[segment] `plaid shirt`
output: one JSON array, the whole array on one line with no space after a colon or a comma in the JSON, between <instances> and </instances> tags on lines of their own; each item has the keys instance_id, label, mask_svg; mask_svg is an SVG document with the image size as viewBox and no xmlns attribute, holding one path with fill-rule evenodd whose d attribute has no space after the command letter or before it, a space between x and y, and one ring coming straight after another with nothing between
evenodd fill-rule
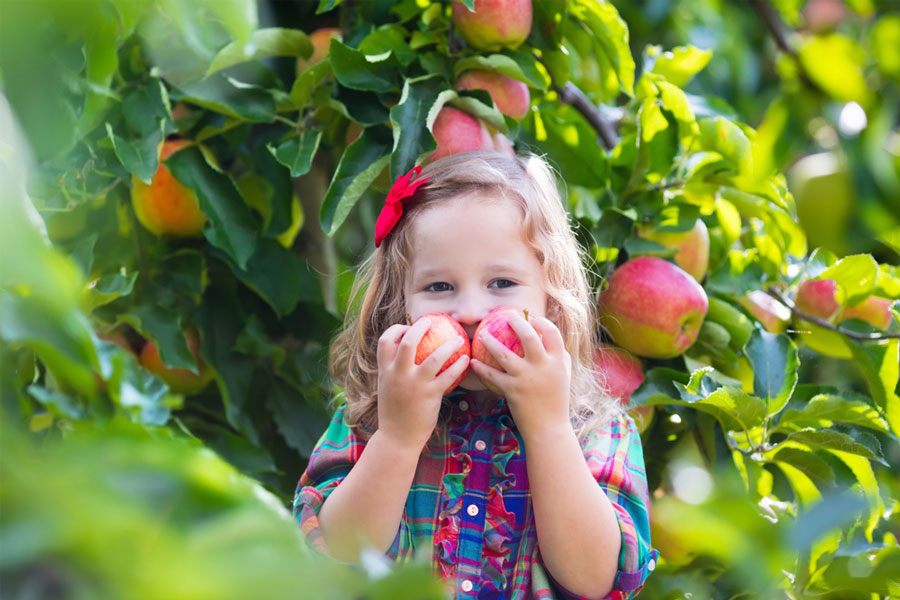
<instances>
[{"instance_id":1,"label":"plaid shirt","mask_svg":"<svg viewBox=\"0 0 900 600\"><path fill-rule=\"evenodd\" d=\"M579 598L556 583L542 564L527 478L525 447L503 399L487 414L480 413L477 403L459 388L445 398L438 435L422 451L396 538L387 554L397 562L429 560L435 573L442 576L457 598L476 599L512 598L519 599ZM634 597L656 564L657 552L650 548L647 487L640 437L631 418L620 412L579 440L590 470L611 501L620 527L622 541L614 589L607 598L617 600ZM328 549L319 528L317 513L330 492L341 483L363 452L366 443L344 424L342 405L318 443L301 478L294 497L294 514L311 546L327 553Z\"/></svg>"}]
</instances>

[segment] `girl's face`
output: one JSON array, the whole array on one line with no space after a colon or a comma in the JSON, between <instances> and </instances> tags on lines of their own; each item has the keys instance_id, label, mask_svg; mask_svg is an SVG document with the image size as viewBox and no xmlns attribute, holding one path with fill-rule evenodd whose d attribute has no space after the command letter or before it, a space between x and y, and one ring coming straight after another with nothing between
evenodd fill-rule
<instances>
[{"instance_id":1,"label":"girl's face","mask_svg":"<svg viewBox=\"0 0 900 600\"><path fill-rule=\"evenodd\" d=\"M531 315L546 316L547 296L544 286L541 266L534 252L524 239L521 209L511 200L503 198L484 200L474 196L463 196L431 207L419 214L412 225L410 267L405 287L408 312L414 321L428 312L448 313L462 325L470 339L481 320L494 308L505 306L528 310ZM461 385L471 390L485 389L471 370Z\"/></svg>"}]
</instances>

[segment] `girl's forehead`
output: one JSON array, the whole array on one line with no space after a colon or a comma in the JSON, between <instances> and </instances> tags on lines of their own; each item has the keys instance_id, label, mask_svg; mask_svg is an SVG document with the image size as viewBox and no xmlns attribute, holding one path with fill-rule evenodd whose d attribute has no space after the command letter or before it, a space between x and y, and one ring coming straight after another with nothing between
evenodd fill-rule
<instances>
[{"instance_id":1,"label":"girl's forehead","mask_svg":"<svg viewBox=\"0 0 900 600\"><path fill-rule=\"evenodd\" d=\"M416 222L426 222L422 224L438 224L447 219L468 219L475 220L500 218L506 220L513 218L518 222L523 221L524 214L519 202L515 199L499 193L481 193L475 192L452 197L433 202L422 208L414 220L413 225L414 234Z\"/></svg>"}]
</instances>

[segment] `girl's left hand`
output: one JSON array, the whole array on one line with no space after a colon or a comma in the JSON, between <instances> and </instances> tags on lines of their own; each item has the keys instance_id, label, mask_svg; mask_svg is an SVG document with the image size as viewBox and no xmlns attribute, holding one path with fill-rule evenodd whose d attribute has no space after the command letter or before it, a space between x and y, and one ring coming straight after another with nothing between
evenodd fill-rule
<instances>
[{"instance_id":1,"label":"girl's left hand","mask_svg":"<svg viewBox=\"0 0 900 600\"><path fill-rule=\"evenodd\" d=\"M479 378L500 389L506 398L513 418L523 436L527 438L536 434L543 428L563 426L570 427L569 400L572 365L572 359L566 349L561 333L554 323L544 317L533 317L529 320L517 315L509 318L509 324L523 343L524 356L520 357L487 332L480 334L487 349L505 371L498 370L475 359L471 359L471 367Z\"/></svg>"}]
</instances>

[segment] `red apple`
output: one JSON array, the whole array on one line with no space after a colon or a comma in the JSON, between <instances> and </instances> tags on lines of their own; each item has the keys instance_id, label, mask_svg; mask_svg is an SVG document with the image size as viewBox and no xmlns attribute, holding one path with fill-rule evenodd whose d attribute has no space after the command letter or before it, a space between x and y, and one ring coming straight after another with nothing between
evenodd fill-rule
<instances>
[{"instance_id":1,"label":"red apple","mask_svg":"<svg viewBox=\"0 0 900 600\"><path fill-rule=\"evenodd\" d=\"M671 232L655 230L649 227L642 228L639 232L640 237L657 242L668 248L672 248L676 250L674 257L676 264L693 276L698 281L702 280L708 267L710 238L707 227L701 219L697 219L693 228L684 232Z\"/></svg>"},{"instance_id":2,"label":"red apple","mask_svg":"<svg viewBox=\"0 0 900 600\"><path fill-rule=\"evenodd\" d=\"M430 161L457 153L466 151L494 149L494 141L485 125L479 120L465 112L445 105L439 112L432 127L432 132L437 142L437 149L428 157Z\"/></svg>"},{"instance_id":3,"label":"red apple","mask_svg":"<svg viewBox=\"0 0 900 600\"><path fill-rule=\"evenodd\" d=\"M473 336L472 347L472 357L487 365L499 370L504 370L482 342L480 336L483 331L490 333L510 350L519 356L524 356L524 348L518 335L509 324L508 319L514 315L524 316L527 320L527 314L518 309L510 307L498 307L489 312L479 324ZM496 393L502 393L500 390L487 381L482 380L483 384Z\"/></svg>"},{"instance_id":4,"label":"red apple","mask_svg":"<svg viewBox=\"0 0 900 600\"><path fill-rule=\"evenodd\" d=\"M890 299L876 296L869 296L861 302L855 305L846 307L841 315L840 319L842 320L854 318L862 320L883 331L889 327L893 319L893 316L890 309L894 301Z\"/></svg>"},{"instance_id":5,"label":"red apple","mask_svg":"<svg viewBox=\"0 0 900 600\"><path fill-rule=\"evenodd\" d=\"M791 313L790 309L762 290L753 290L745 296L738 299L739 303L753 316L762 323L766 330L773 333L784 333L791 318Z\"/></svg>"},{"instance_id":6,"label":"red apple","mask_svg":"<svg viewBox=\"0 0 900 600\"><path fill-rule=\"evenodd\" d=\"M212 377L212 373L208 367L199 355L199 338L196 331L187 328L184 332L187 345L197 364L197 372L184 368L169 368L163 362L156 346L152 341L147 340L141 352L139 359L140 364L163 379L172 391L176 393L189 395L198 393L207 386Z\"/></svg>"},{"instance_id":7,"label":"red apple","mask_svg":"<svg viewBox=\"0 0 900 600\"><path fill-rule=\"evenodd\" d=\"M599 317L616 344L635 354L653 358L672 358L681 354L695 342L700 328L708 309L708 299L704 290L694 278L676 265L658 257L642 256L630 260L619 267L610 278L608 288L599 296Z\"/></svg>"},{"instance_id":8,"label":"red apple","mask_svg":"<svg viewBox=\"0 0 900 600\"><path fill-rule=\"evenodd\" d=\"M639 387L644 380L641 361L636 357L619 348L607 345L601 345L596 353L594 366L599 373L600 381L609 395L618 400L623 408L628 408L631 393ZM634 419L639 432L644 432L652 421L656 406L650 405L642 405L628 411L630 416Z\"/></svg>"},{"instance_id":9,"label":"red apple","mask_svg":"<svg viewBox=\"0 0 900 600\"><path fill-rule=\"evenodd\" d=\"M313 53L308 59L298 58L297 63L297 72L299 73L316 64L325 59L328 55L331 38L342 40L342 31L338 28L320 28L308 34L309 39L313 47Z\"/></svg>"},{"instance_id":10,"label":"red apple","mask_svg":"<svg viewBox=\"0 0 900 600\"><path fill-rule=\"evenodd\" d=\"M456 90L466 90L479 89L487 91L499 111L515 119L521 119L527 114L530 106L530 93L526 84L503 74L486 70L469 70L456 80Z\"/></svg>"},{"instance_id":11,"label":"red apple","mask_svg":"<svg viewBox=\"0 0 900 600\"><path fill-rule=\"evenodd\" d=\"M807 280L801 284L795 297L795 304L797 308L811 315L829 320L837 316L841 309L841 305L837 297L838 293L836 281L829 279L822 279L820 280Z\"/></svg>"},{"instance_id":12,"label":"red apple","mask_svg":"<svg viewBox=\"0 0 900 600\"><path fill-rule=\"evenodd\" d=\"M148 230L157 235L167 235L181 237L190 237L200 235L207 217L201 212L195 191L185 187L176 179L163 161L182 148L193 145L191 141L179 139L169 139L161 145L158 169L152 177L149 185L133 176L132 180L131 197L133 208L140 223Z\"/></svg>"},{"instance_id":13,"label":"red apple","mask_svg":"<svg viewBox=\"0 0 900 600\"><path fill-rule=\"evenodd\" d=\"M416 349L415 364L420 364L439 347L446 342L457 337L462 337L464 344L441 366L438 375L451 366L461 357L465 355L470 355L471 350L467 335L463 327L454 319L445 313L431 312L422 316L431 320L431 327L424 335ZM445 394L453 390L466 376L468 368L446 389Z\"/></svg>"},{"instance_id":14,"label":"red apple","mask_svg":"<svg viewBox=\"0 0 900 600\"><path fill-rule=\"evenodd\" d=\"M532 0L474 0L474 11L470 11L466 6L457 0L453 2L452 13L455 26L465 40L476 49L488 51L498 51L504 48L515 49L529 36L532 25Z\"/></svg>"}]
</instances>

